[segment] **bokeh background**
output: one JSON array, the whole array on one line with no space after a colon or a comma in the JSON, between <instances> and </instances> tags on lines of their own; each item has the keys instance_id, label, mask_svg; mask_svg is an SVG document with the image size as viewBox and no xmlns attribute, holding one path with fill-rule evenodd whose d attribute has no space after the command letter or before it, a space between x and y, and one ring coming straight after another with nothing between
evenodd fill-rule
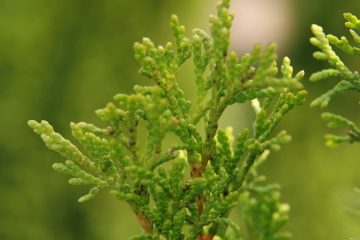
<instances>
[{"instance_id":1,"label":"bokeh background","mask_svg":"<svg viewBox=\"0 0 360 240\"><path fill-rule=\"evenodd\" d=\"M78 204L76 200L88 189L74 188L66 183L67 177L56 173L51 169L51 164L62 158L47 150L41 141L25 124L28 119L46 119L67 137L71 135L67 124L71 121L85 121L98 123L93 110L103 107L118 92L130 93L133 84L150 84L147 80L137 74L137 64L133 58L132 44L144 36L151 37L155 42L163 43L171 39L168 21L171 13L177 13L189 30L195 27L207 28L208 15L215 12L216 0L179 1L159 0L83 0L0 0L0 240L59 240L100 239L104 240L125 239L140 230L135 219L126 205L113 199L105 192L88 203ZM279 182L283 187L283 200L291 205L291 218L287 227L294 235L293 240L314 239L360 239L360 219L357 215L356 205L360 205L360 199L352 189L360 185L360 148L356 145L342 146L336 149L325 148L322 136L328 131L320 118L321 109L310 109L310 101L333 85L332 81L314 84L307 81L311 72L325 66L313 60L311 54L314 48L309 45L310 25L315 22L325 27L326 31L339 35L344 34L342 13L350 11L360 16L360 4L358 0L233 0L233 10L237 13L233 34L233 49L241 53L248 51L254 43L279 42L279 57L287 55L292 59L296 70L304 69L307 73L304 83L310 93L307 103L290 113L280 125L293 135L293 142L274 155L263 169L270 181ZM360 111L356 102L360 99L354 94L346 94L335 99L327 110L343 114L354 119L360 119ZM251 121L253 115L246 106L235 106L229 110L221 120L221 126L233 125L236 131ZM180 76L181 85L188 91L188 97L192 97L192 74L188 65ZM359 60L346 58L346 62L355 68L359 66Z\"/></svg>"}]
</instances>

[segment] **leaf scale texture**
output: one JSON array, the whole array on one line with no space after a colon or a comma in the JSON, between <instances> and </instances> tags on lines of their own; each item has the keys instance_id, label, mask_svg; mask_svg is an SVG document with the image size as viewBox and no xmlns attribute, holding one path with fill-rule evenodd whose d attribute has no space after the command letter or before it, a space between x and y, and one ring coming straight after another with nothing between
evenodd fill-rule
<instances>
[{"instance_id":1,"label":"leaf scale texture","mask_svg":"<svg viewBox=\"0 0 360 240\"><path fill-rule=\"evenodd\" d=\"M140 73L148 78L155 85L149 86L135 86L132 95L119 94L102 109L97 110L96 114L104 124L99 127L83 122L70 124L73 137L80 146L81 150L54 130L48 122L31 120L27 123L42 139L48 148L59 153L66 161L52 165L56 171L69 175L71 185L90 185L90 191L78 200L84 202L94 198L101 190L107 190L117 199L128 203L144 232L132 239L205 240L215 239L274 240L288 238L289 234L280 230L287 220L288 205L280 203L279 185L266 183L266 178L257 172L258 166L265 161L271 151L275 151L292 139L285 131L277 131L276 127L284 115L296 106L303 103L306 95L300 82L304 75L303 71L294 74L289 58L285 57L279 67L277 63L276 45L271 44L265 48L256 45L251 52L242 56L229 51L231 26L234 16L229 10L231 0L223 0L218 3L217 14L210 17L210 31L195 29L188 34L176 15L171 16L170 25L176 40L163 46L154 44L148 37L134 44L135 56L140 65ZM231 128L219 129L218 122L226 108L233 104L252 104L256 115L252 129L244 129L234 136ZM198 97L193 105L179 87L177 75L181 66L187 61L193 62ZM179 139L169 148L164 148L164 139L171 134ZM235 207L240 221L234 222L228 216ZM147 135L140 135L139 125L145 126ZM200 129L200 122L206 123Z\"/></svg>"}]
</instances>

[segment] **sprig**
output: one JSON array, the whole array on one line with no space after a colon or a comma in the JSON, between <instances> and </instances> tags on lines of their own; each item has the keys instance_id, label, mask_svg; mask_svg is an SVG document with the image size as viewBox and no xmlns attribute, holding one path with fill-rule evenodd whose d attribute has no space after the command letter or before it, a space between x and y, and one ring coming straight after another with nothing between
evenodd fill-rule
<instances>
[{"instance_id":1,"label":"sprig","mask_svg":"<svg viewBox=\"0 0 360 240\"><path fill-rule=\"evenodd\" d=\"M333 88L316 99L312 102L311 106L325 108L329 103L332 98L339 94L351 91L360 92L360 76L358 72L350 70L333 49L333 46L347 54L354 56L360 56L360 49L356 45L360 43L360 20L355 16L349 13L345 13L344 18L348 21L344 24L348 29L354 41L354 45L353 46L345 36L339 38L331 34L325 35L322 27L313 24L311 28L314 35L310 40L311 43L320 50L315 52L313 55L315 59L327 61L330 68L319 71L311 75L310 80L315 82L332 78L339 79L339 81ZM351 143L360 141L358 128L354 123L342 116L328 113L324 113L323 118L329 122L328 127L343 127L347 128L347 133L344 135L334 135L330 134L325 136L327 146L334 146L344 142Z\"/></svg>"},{"instance_id":2,"label":"sprig","mask_svg":"<svg viewBox=\"0 0 360 240\"><path fill-rule=\"evenodd\" d=\"M81 146L82 151L55 131L47 122L29 121L29 126L41 136L47 146L67 159L64 163L54 164L55 170L73 176L68 182L73 185L92 185L90 192L78 200L82 202L92 199L100 190L107 189L117 199L128 202L145 233L132 239L213 239L217 237L223 239L247 239L247 230L262 232L264 239L279 239L280 229L286 219L286 212L280 203L278 187L261 182L256 172L257 167L271 151L278 150L291 139L287 133L276 128L283 117L294 107L303 103L306 95L300 82L304 75L303 70L294 75L289 58L285 57L281 65L277 66L276 45L271 44L263 50L258 44L251 52L242 56L230 51L230 32L234 15L229 10L230 0L223 0L218 3L217 16L210 16L210 32L194 28L191 38L187 37L186 29L174 14L171 18L170 24L176 42L158 46L148 38L134 44L135 57L140 65L140 73L155 83L151 86L135 86L132 95L119 94L102 109L96 111L96 115L104 122L103 128L86 123L70 123L72 135ZM256 115L252 131L245 129L235 136L230 128L223 130L218 127L219 120L226 108L233 104L252 104ZM191 103L180 88L177 75L181 66L191 58L193 62L198 95L194 111L190 111ZM241 205L242 210L241 217L245 225L238 226L227 217L234 207ZM169 148L165 148L163 143L168 135L174 135L179 139ZM140 124L146 128L145 134L139 132ZM262 218L256 224L248 222L258 218ZM205 123L204 129L200 129L200 121ZM251 235L253 239L260 239L255 235Z\"/></svg>"}]
</instances>

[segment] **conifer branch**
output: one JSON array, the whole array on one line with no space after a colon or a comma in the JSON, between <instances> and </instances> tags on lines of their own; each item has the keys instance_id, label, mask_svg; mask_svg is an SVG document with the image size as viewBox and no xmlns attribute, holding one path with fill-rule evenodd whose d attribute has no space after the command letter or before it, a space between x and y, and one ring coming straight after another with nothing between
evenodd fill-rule
<instances>
[{"instance_id":1,"label":"conifer branch","mask_svg":"<svg viewBox=\"0 0 360 240\"><path fill-rule=\"evenodd\" d=\"M132 239L206 240L217 239L279 239L285 237L280 229L286 221L288 206L280 203L278 186L266 183L263 176L257 174L257 168L267 157L271 151L278 150L292 138L284 131L275 131L281 119L296 106L303 103L306 95L300 82L304 75L303 70L294 75L289 59L284 57L281 66L277 66L276 45L272 43L264 50L257 44L250 53L241 56L229 50L231 25L235 15L229 11L230 0L223 0L218 3L217 16L210 16L210 32L198 29L192 30L192 38L188 38L184 27L175 15L171 16L170 25L176 42L157 46L148 37L134 44L135 58L140 63L140 73L154 82L152 86L135 86L132 95L119 94L102 109L95 112L104 123L102 128L83 122L70 124L73 137L82 146L83 152L55 131L47 122L29 121L29 125L43 140L48 148L57 152L67 160L63 163L54 164L54 169L71 176L69 183L73 185L92 185L90 192L79 199L80 203L89 200L102 190L107 189L117 199L127 202L132 209L144 233ZM256 115L252 132L245 128L235 138L231 128L219 129L219 120L226 108L233 104L252 104ZM194 108L196 112L190 111L191 103L180 88L177 76L180 68L189 59L193 60L197 93L197 98ZM242 225L238 226L227 217L235 206L241 206ZM162 142L170 134L175 134L178 139L168 150ZM343 123L350 126L354 136L359 133L358 128L343 119ZM146 127L145 135L139 132L139 123ZM339 75L344 73L331 70L326 75ZM199 121L205 122L205 129L199 129ZM358 81L352 78L351 84Z\"/></svg>"},{"instance_id":2,"label":"conifer branch","mask_svg":"<svg viewBox=\"0 0 360 240\"><path fill-rule=\"evenodd\" d=\"M360 49L357 47L352 45L346 37L339 38L331 34L325 35L322 27L316 25L312 25L311 29L314 35L310 40L311 43L320 50L315 52L313 55L315 59L320 60L327 61L330 67L312 74L310 80L315 82L332 78L341 80L331 89L313 101L311 106L324 108L328 105L332 98L337 95L351 91L360 92L360 76L358 72L350 70L333 49L333 46L347 54L354 56L360 56ZM345 127L347 131L346 135L337 135L329 134L325 136L326 141L326 145L331 147L336 146L341 143L349 143L360 142L360 137L358 128L354 123L342 116L329 113L324 113L322 116L324 120L328 121L328 127ZM344 24L348 29L355 43L353 44L355 45L360 43L360 20L355 16L349 13L345 13L344 18L348 21Z\"/></svg>"}]
</instances>

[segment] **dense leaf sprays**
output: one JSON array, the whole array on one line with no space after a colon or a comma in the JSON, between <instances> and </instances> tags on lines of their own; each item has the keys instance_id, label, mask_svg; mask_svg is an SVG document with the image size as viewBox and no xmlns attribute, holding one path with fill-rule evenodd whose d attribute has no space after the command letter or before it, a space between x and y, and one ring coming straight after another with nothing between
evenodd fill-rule
<instances>
[{"instance_id":1,"label":"dense leaf sprays","mask_svg":"<svg viewBox=\"0 0 360 240\"><path fill-rule=\"evenodd\" d=\"M271 151L290 141L290 136L284 131L274 132L281 118L294 107L303 103L306 94L300 82L304 74L302 70L294 76L289 59L285 57L279 70L276 61L276 46L272 43L264 50L257 44L250 53L240 57L234 52L228 52L230 31L234 16L229 10L230 0L223 0L218 3L217 16L210 16L210 33L197 29L193 30L191 39L185 36L185 27L180 24L177 16L172 16L170 25L175 35L175 43L168 43L163 46L156 46L148 37L134 44L135 58L140 64L140 72L154 82L153 86L135 86L133 95L118 94L105 108L96 111L97 116L104 122L104 128L83 122L70 124L73 136L81 145L84 153L54 130L46 121L29 121L29 126L40 135L47 146L67 159L64 163L55 163L52 168L73 177L68 182L73 185L92 185L89 193L79 199L81 203L92 198L101 190L108 189L115 198L125 201L131 206L144 232L133 239L167 239L171 240L194 239L260 239L269 240L282 239L289 235L280 231L287 218L288 206L279 202L279 186L265 183L265 178L257 173L256 169L267 157ZM218 121L227 107L236 103L252 104L256 117L253 124L253 130L244 129L234 137L231 127L225 130L218 128ZM197 87L197 100L193 106L179 87L177 76L179 68L191 58L194 64L195 80ZM240 223L236 224L227 217L235 206L240 208ZM170 134L178 138L168 150L163 145L164 138ZM147 134L139 136L139 125L145 126ZM205 128L201 130L199 126L200 121L205 123Z\"/></svg>"}]
</instances>

